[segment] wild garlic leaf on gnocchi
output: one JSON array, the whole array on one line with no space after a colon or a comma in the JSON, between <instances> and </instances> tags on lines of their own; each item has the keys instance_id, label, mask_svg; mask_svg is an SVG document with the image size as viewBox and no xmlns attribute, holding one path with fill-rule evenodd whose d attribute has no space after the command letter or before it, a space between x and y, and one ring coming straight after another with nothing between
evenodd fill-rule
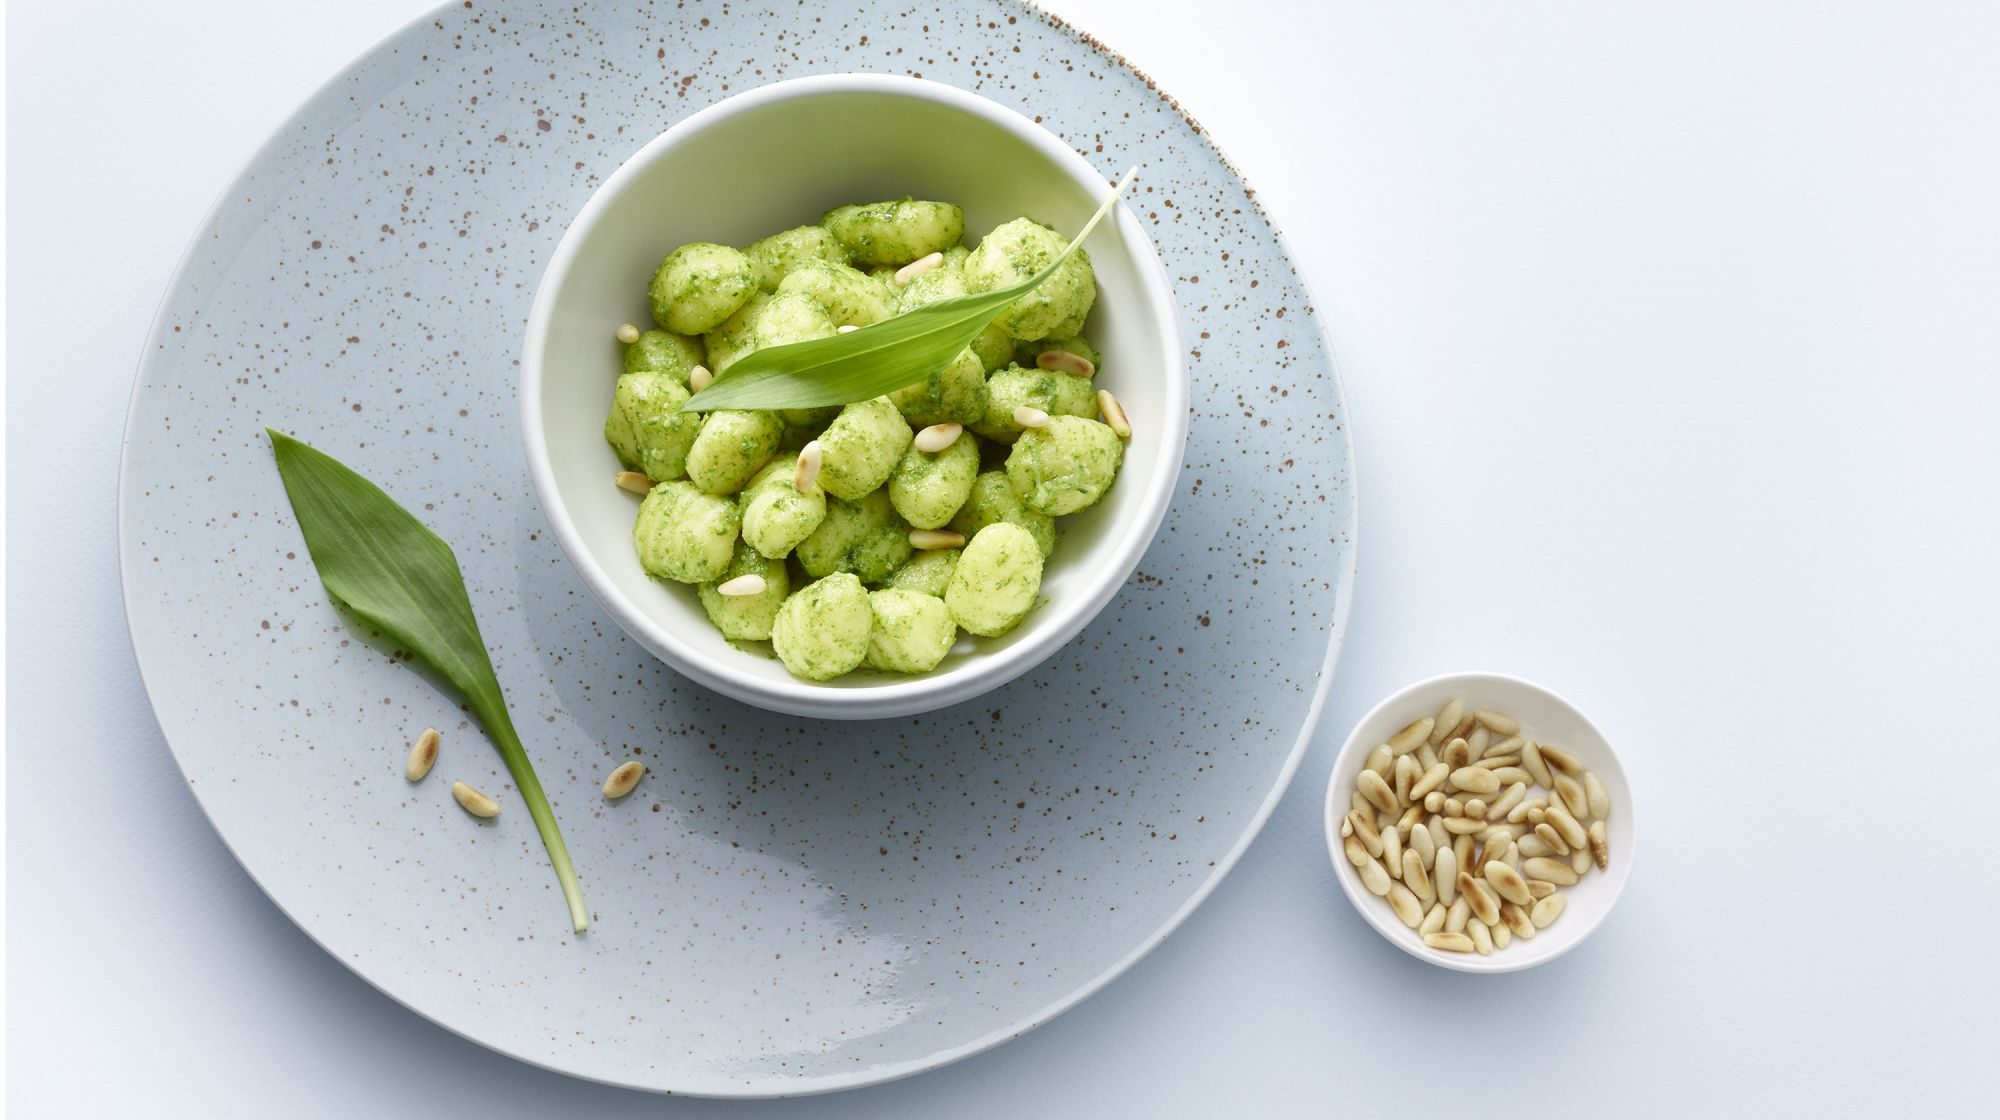
<instances>
[{"instance_id":1,"label":"wild garlic leaf on gnocchi","mask_svg":"<svg viewBox=\"0 0 2000 1120\"><path fill-rule=\"evenodd\" d=\"M942 300L851 332L760 349L738 359L680 407L685 411L796 409L861 402L925 381L959 356L1009 306L1056 273L1107 214L1133 178L1137 168L1129 169L1078 235L1041 271L1017 285Z\"/></svg>"}]
</instances>

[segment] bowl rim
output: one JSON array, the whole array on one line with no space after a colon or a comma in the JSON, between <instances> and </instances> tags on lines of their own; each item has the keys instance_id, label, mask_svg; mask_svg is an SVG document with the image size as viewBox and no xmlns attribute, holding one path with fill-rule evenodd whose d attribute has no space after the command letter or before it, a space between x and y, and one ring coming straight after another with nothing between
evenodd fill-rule
<instances>
[{"instance_id":1,"label":"bowl rim","mask_svg":"<svg viewBox=\"0 0 2000 1120\"><path fill-rule=\"evenodd\" d=\"M1033 630L1005 648L950 670L862 687L843 688L792 679L774 680L756 676L694 648L645 612L616 586L591 552L561 498L543 430L543 361L558 288L577 259L583 242L613 201L642 177L651 166L684 141L750 109L831 93L863 92L928 100L991 122L1024 139L1100 203L1113 187L1083 156L1025 115L975 94L940 82L899 75L844 73L786 79L735 94L686 117L642 146L598 187L571 221L537 284L526 326L520 377L522 432L531 483L557 542L597 602L627 633L685 677L757 707L798 716L852 719L889 718L923 713L973 699L1022 675L1064 646L1085 628L1122 588L1154 540L1175 492L1184 463L1191 389L1178 309L1156 246L1122 198L1112 215L1137 267L1140 303L1150 309L1165 352L1163 416L1167 426L1159 445L1154 481L1139 503L1128 530L1106 545L1086 580L1059 604L1045 604L1031 621Z\"/></svg>"},{"instance_id":2,"label":"bowl rim","mask_svg":"<svg viewBox=\"0 0 2000 1120\"><path fill-rule=\"evenodd\" d=\"M1323 801L1322 822L1328 853L1343 895L1366 922L1389 943L1423 962L1455 971L1478 974L1500 974L1525 970L1555 961L1586 941L1616 907L1630 881L1637 854L1638 821L1629 775L1609 735L1577 705L1555 690L1518 676L1487 670L1440 673L1405 685L1384 698L1354 723L1334 760ZM1410 695L1433 686L1461 683L1468 687L1497 684L1536 693L1567 709L1602 742L1620 777L1619 815L1627 818L1630 834L1622 843L1617 875L1612 875L1611 894L1598 911L1565 928L1566 939L1539 954L1496 952L1489 957L1435 950L1407 936L1411 931L1360 885L1358 872L1347 862L1338 828L1347 813L1337 810L1343 775L1349 772L1361 742L1360 730L1392 707L1405 702Z\"/></svg>"}]
</instances>

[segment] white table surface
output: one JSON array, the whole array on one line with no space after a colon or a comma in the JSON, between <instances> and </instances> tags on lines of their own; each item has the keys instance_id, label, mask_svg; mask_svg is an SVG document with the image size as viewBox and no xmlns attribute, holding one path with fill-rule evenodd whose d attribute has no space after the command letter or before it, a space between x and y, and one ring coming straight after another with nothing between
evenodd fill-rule
<instances>
[{"instance_id":1,"label":"white table surface","mask_svg":"<svg viewBox=\"0 0 2000 1120\"><path fill-rule=\"evenodd\" d=\"M1229 5L1062 0L1055 7L1154 75L1221 139L1284 226L1309 275L1346 383L1360 456L1363 555L1351 630L1323 725L1289 795L1237 871L1167 945L1085 1005L1023 1039L935 1074L836 1097L748 1106L644 1097L536 1071L442 1032L376 992L310 943L236 867L179 780L135 676L116 582L113 497L120 431L140 339L170 270L213 196L288 111L347 60L425 7L419 0L18 3L10 10L9 607L10 1100L16 1116L735 1115L1409 1115L1412 1108L1527 1108L1531 1092L1576 1113L1979 1111L1998 1033L1995 678L2000 659L2000 8L1977 4L1519 3ZM1336 892L1319 828L1319 797L1344 731L1376 699L1413 678L1463 667L1493 667L1553 684L1593 714L1620 745L1643 808L1644 854L1622 906L1592 941L1561 962L1526 974L1476 978L1428 968L1382 942Z\"/></svg>"}]
</instances>

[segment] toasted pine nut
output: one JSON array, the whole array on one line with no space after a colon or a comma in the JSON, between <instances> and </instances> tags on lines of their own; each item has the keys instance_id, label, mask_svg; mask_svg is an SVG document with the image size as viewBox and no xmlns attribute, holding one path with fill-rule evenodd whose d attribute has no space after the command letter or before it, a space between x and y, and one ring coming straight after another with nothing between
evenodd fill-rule
<instances>
[{"instance_id":1,"label":"toasted pine nut","mask_svg":"<svg viewBox=\"0 0 2000 1120\"><path fill-rule=\"evenodd\" d=\"M496 816L499 811L499 805L493 799L462 781L455 781L450 789L456 800L465 811L477 817L488 818Z\"/></svg>"},{"instance_id":2,"label":"toasted pine nut","mask_svg":"<svg viewBox=\"0 0 2000 1120\"><path fill-rule=\"evenodd\" d=\"M439 732L433 728L426 728L414 743L406 762L406 779L411 782L421 781L430 771L438 758L440 738Z\"/></svg>"},{"instance_id":3,"label":"toasted pine nut","mask_svg":"<svg viewBox=\"0 0 2000 1120\"><path fill-rule=\"evenodd\" d=\"M1382 858L1385 868L1393 880L1402 878L1403 853L1400 833L1394 828L1381 829L1384 850Z\"/></svg>"},{"instance_id":4,"label":"toasted pine nut","mask_svg":"<svg viewBox=\"0 0 2000 1120\"><path fill-rule=\"evenodd\" d=\"M1470 766L1471 758L1468 742L1461 738L1455 738L1448 742L1440 756L1442 760L1455 771Z\"/></svg>"},{"instance_id":5,"label":"toasted pine nut","mask_svg":"<svg viewBox=\"0 0 2000 1120\"><path fill-rule=\"evenodd\" d=\"M1527 787L1525 783L1517 781L1507 787L1488 809L1486 815L1490 821L1507 817L1525 798Z\"/></svg>"},{"instance_id":6,"label":"toasted pine nut","mask_svg":"<svg viewBox=\"0 0 2000 1120\"><path fill-rule=\"evenodd\" d=\"M1580 820L1588 818L1588 802L1582 784L1566 774L1553 774L1553 789L1569 813Z\"/></svg>"},{"instance_id":7,"label":"toasted pine nut","mask_svg":"<svg viewBox=\"0 0 2000 1120\"><path fill-rule=\"evenodd\" d=\"M1432 731L1433 721L1430 717L1424 717L1407 725L1390 738L1389 745L1395 754L1404 754L1416 749Z\"/></svg>"},{"instance_id":8,"label":"toasted pine nut","mask_svg":"<svg viewBox=\"0 0 2000 1120\"><path fill-rule=\"evenodd\" d=\"M1530 895L1537 900L1548 897L1556 892L1555 884L1539 879L1527 879L1527 884Z\"/></svg>"},{"instance_id":9,"label":"toasted pine nut","mask_svg":"<svg viewBox=\"0 0 2000 1120\"><path fill-rule=\"evenodd\" d=\"M1503 736L1511 736L1519 732L1520 726L1517 720L1503 714L1489 710L1477 710L1471 714L1482 725Z\"/></svg>"},{"instance_id":10,"label":"toasted pine nut","mask_svg":"<svg viewBox=\"0 0 2000 1120\"><path fill-rule=\"evenodd\" d=\"M1533 924L1526 909L1519 904L1508 902L1501 907L1500 916L1514 935L1526 939L1532 938L1536 932L1536 928Z\"/></svg>"},{"instance_id":11,"label":"toasted pine nut","mask_svg":"<svg viewBox=\"0 0 2000 1120\"><path fill-rule=\"evenodd\" d=\"M1430 793L1425 794L1422 803L1426 811L1434 814L1442 811L1444 802L1446 798L1442 791L1433 789Z\"/></svg>"},{"instance_id":12,"label":"toasted pine nut","mask_svg":"<svg viewBox=\"0 0 2000 1120\"><path fill-rule=\"evenodd\" d=\"M962 424L949 422L928 426L917 433L913 440L913 445L918 451L928 454L940 453L953 445L962 433Z\"/></svg>"},{"instance_id":13,"label":"toasted pine nut","mask_svg":"<svg viewBox=\"0 0 2000 1120\"><path fill-rule=\"evenodd\" d=\"M1432 792L1438 790L1450 774L1450 767L1440 762L1425 769L1419 778L1410 788L1410 797L1414 800L1425 799Z\"/></svg>"},{"instance_id":14,"label":"toasted pine nut","mask_svg":"<svg viewBox=\"0 0 2000 1120\"><path fill-rule=\"evenodd\" d=\"M1537 744L1531 740L1525 740L1521 752L1524 767L1540 786L1547 787L1551 784L1552 777Z\"/></svg>"},{"instance_id":15,"label":"toasted pine nut","mask_svg":"<svg viewBox=\"0 0 2000 1120\"><path fill-rule=\"evenodd\" d=\"M1459 932L1463 930L1470 916L1470 907L1468 901L1463 897L1459 897L1448 906L1444 930L1453 933Z\"/></svg>"},{"instance_id":16,"label":"toasted pine nut","mask_svg":"<svg viewBox=\"0 0 2000 1120\"><path fill-rule=\"evenodd\" d=\"M1424 815L1420 806L1410 805L1398 820L1395 826L1398 831L1406 836L1415 831L1422 831L1420 826Z\"/></svg>"},{"instance_id":17,"label":"toasted pine nut","mask_svg":"<svg viewBox=\"0 0 2000 1120\"><path fill-rule=\"evenodd\" d=\"M1095 364L1082 356L1066 350L1052 349L1043 352L1036 357L1036 365L1042 369L1083 378L1091 378L1096 371Z\"/></svg>"},{"instance_id":18,"label":"toasted pine nut","mask_svg":"<svg viewBox=\"0 0 2000 1120\"><path fill-rule=\"evenodd\" d=\"M1476 761L1483 758L1492 740L1491 732L1482 725L1474 728L1467 738L1470 759Z\"/></svg>"},{"instance_id":19,"label":"toasted pine nut","mask_svg":"<svg viewBox=\"0 0 2000 1120\"><path fill-rule=\"evenodd\" d=\"M1460 895L1466 899L1474 916L1489 924L1494 924L1500 920L1498 899L1482 879L1475 879L1469 871L1460 871L1457 882Z\"/></svg>"},{"instance_id":20,"label":"toasted pine nut","mask_svg":"<svg viewBox=\"0 0 2000 1120\"><path fill-rule=\"evenodd\" d=\"M1608 869L1608 839L1605 821L1600 819L1590 824L1587 834L1592 859L1599 869Z\"/></svg>"},{"instance_id":21,"label":"toasted pine nut","mask_svg":"<svg viewBox=\"0 0 2000 1120\"><path fill-rule=\"evenodd\" d=\"M1414 757L1405 755L1396 758L1393 775L1393 787L1399 804L1411 804L1410 790L1421 773Z\"/></svg>"},{"instance_id":22,"label":"toasted pine nut","mask_svg":"<svg viewBox=\"0 0 2000 1120\"><path fill-rule=\"evenodd\" d=\"M1427 946L1442 951L1462 953L1469 953L1475 951L1475 944L1468 934L1456 932L1439 932L1425 935L1423 939Z\"/></svg>"},{"instance_id":23,"label":"toasted pine nut","mask_svg":"<svg viewBox=\"0 0 2000 1120\"><path fill-rule=\"evenodd\" d=\"M725 597L745 597L763 594L768 586L764 576L752 573L732 578L717 585L716 592Z\"/></svg>"},{"instance_id":24,"label":"toasted pine nut","mask_svg":"<svg viewBox=\"0 0 2000 1120\"><path fill-rule=\"evenodd\" d=\"M1520 838L1517 842L1518 853L1525 858L1550 855L1553 851L1552 847L1537 834L1530 834Z\"/></svg>"},{"instance_id":25,"label":"toasted pine nut","mask_svg":"<svg viewBox=\"0 0 2000 1120\"><path fill-rule=\"evenodd\" d=\"M1416 755L1421 767L1427 771L1438 764L1440 760L1437 750L1427 742L1418 744Z\"/></svg>"},{"instance_id":26,"label":"toasted pine nut","mask_svg":"<svg viewBox=\"0 0 2000 1120\"><path fill-rule=\"evenodd\" d=\"M1431 906L1425 916L1419 928L1420 934L1426 935L1438 932L1442 930L1447 913L1447 907L1439 902Z\"/></svg>"},{"instance_id":27,"label":"toasted pine nut","mask_svg":"<svg viewBox=\"0 0 2000 1120\"><path fill-rule=\"evenodd\" d=\"M1570 848L1575 849L1584 848L1587 844L1587 834L1582 826L1559 801L1550 804L1546 811L1548 822L1555 827Z\"/></svg>"},{"instance_id":28,"label":"toasted pine nut","mask_svg":"<svg viewBox=\"0 0 2000 1120\"><path fill-rule=\"evenodd\" d=\"M621 764L612 771L603 783L602 792L605 797L613 799L621 798L632 792L645 772L645 765L635 759Z\"/></svg>"},{"instance_id":29,"label":"toasted pine nut","mask_svg":"<svg viewBox=\"0 0 2000 1120\"><path fill-rule=\"evenodd\" d=\"M1400 883L1390 883L1387 895L1389 905L1399 919L1408 927L1414 929L1418 927L1422 920L1424 911L1420 902L1410 889Z\"/></svg>"},{"instance_id":30,"label":"toasted pine nut","mask_svg":"<svg viewBox=\"0 0 2000 1120\"><path fill-rule=\"evenodd\" d=\"M1580 876L1589 870L1593 862L1593 858L1587 846L1574 849L1571 854L1571 867Z\"/></svg>"},{"instance_id":31,"label":"toasted pine nut","mask_svg":"<svg viewBox=\"0 0 2000 1120\"><path fill-rule=\"evenodd\" d=\"M1425 827L1431 833L1436 849L1442 849L1450 847L1449 835L1443 827L1441 817L1433 816L1426 820Z\"/></svg>"},{"instance_id":32,"label":"toasted pine nut","mask_svg":"<svg viewBox=\"0 0 2000 1120\"><path fill-rule=\"evenodd\" d=\"M1566 896L1556 892L1534 903L1530 916L1532 926L1537 930L1547 928L1563 911L1566 906Z\"/></svg>"},{"instance_id":33,"label":"toasted pine nut","mask_svg":"<svg viewBox=\"0 0 2000 1120\"><path fill-rule=\"evenodd\" d=\"M1016 407L1013 412L1012 417L1015 423L1025 429L1040 429L1046 427L1049 421L1049 414L1044 410L1023 404Z\"/></svg>"},{"instance_id":34,"label":"toasted pine nut","mask_svg":"<svg viewBox=\"0 0 2000 1120\"><path fill-rule=\"evenodd\" d=\"M1443 706L1435 717L1435 724L1430 737L1430 742L1435 746L1441 746L1446 740L1451 730L1457 726L1463 715L1464 710L1462 702L1457 699L1452 699Z\"/></svg>"},{"instance_id":35,"label":"toasted pine nut","mask_svg":"<svg viewBox=\"0 0 2000 1120\"><path fill-rule=\"evenodd\" d=\"M916 278L942 265L943 261L943 252L934 251L898 269L893 278L896 287L906 286Z\"/></svg>"},{"instance_id":36,"label":"toasted pine nut","mask_svg":"<svg viewBox=\"0 0 2000 1120\"><path fill-rule=\"evenodd\" d=\"M1570 850L1566 841L1553 825L1545 821L1535 826L1533 835L1551 852L1559 856L1567 856Z\"/></svg>"},{"instance_id":37,"label":"toasted pine nut","mask_svg":"<svg viewBox=\"0 0 2000 1120\"><path fill-rule=\"evenodd\" d=\"M1455 834L1451 845L1457 866L1462 871L1477 866L1473 861L1475 842L1474 836L1467 834Z\"/></svg>"},{"instance_id":38,"label":"toasted pine nut","mask_svg":"<svg viewBox=\"0 0 2000 1120\"><path fill-rule=\"evenodd\" d=\"M1475 797L1466 801L1464 807L1464 814L1469 817L1474 817L1484 819L1487 813L1487 803L1481 798Z\"/></svg>"},{"instance_id":39,"label":"toasted pine nut","mask_svg":"<svg viewBox=\"0 0 2000 1120\"><path fill-rule=\"evenodd\" d=\"M1389 777L1393 768L1393 757L1386 744L1376 746L1370 751L1365 761L1363 769L1371 771L1385 778Z\"/></svg>"},{"instance_id":40,"label":"toasted pine nut","mask_svg":"<svg viewBox=\"0 0 2000 1120\"><path fill-rule=\"evenodd\" d=\"M1131 439L1132 429L1127 414L1120 403L1110 391L1101 389L1097 393L1098 407L1104 423L1108 426L1122 439Z\"/></svg>"},{"instance_id":41,"label":"toasted pine nut","mask_svg":"<svg viewBox=\"0 0 2000 1120\"><path fill-rule=\"evenodd\" d=\"M715 375L703 365L696 365L689 373L689 387L692 392L698 393L712 383Z\"/></svg>"},{"instance_id":42,"label":"toasted pine nut","mask_svg":"<svg viewBox=\"0 0 2000 1120\"><path fill-rule=\"evenodd\" d=\"M1611 805L1608 792L1598 777L1592 772L1586 771L1583 778L1583 786L1585 790L1589 815L1601 821L1607 819L1611 810Z\"/></svg>"},{"instance_id":43,"label":"toasted pine nut","mask_svg":"<svg viewBox=\"0 0 2000 1120\"><path fill-rule=\"evenodd\" d=\"M1486 880L1501 897L1522 905L1528 905L1532 900L1525 879L1514 869L1501 861L1490 861L1484 864L1483 873Z\"/></svg>"},{"instance_id":44,"label":"toasted pine nut","mask_svg":"<svg viewBox=\"0 0 2000 1120\"><path fill-rule=\"evenodd\" d=\"M1518 753L1522 748L1525 741L1520 735L1504 737L1489 745L1486 757L1490 758L1495 756ZM1490 766L1499 764L1488 762Z\"/></svg>"},{"instance_id":45,"label":"toasted pine nut","mask_svg":"<svg viewBox=\"0 0 2000 1120\"><path fill-rule=\"evenodd\" d=\"M1578 876L1568 863L1561 860L1544 857L1536 857L1524 861L1522 872L1528 878L1541 879L1559 886L1574 885L1578 880Z\"/></svg>"},{"instance_id":46,"label":"toasted pine nut","mask_svg":"<svg viewBox=\"0 0 2000 1120\"><path fill-rule=\"evenodd\" d=\"M1371 812L1372 806L1356 791L1350 791L1350 809L1366 814Z\"/></svg>"},{"instance_id":47,"label":"toasted pine nut","mask_svg":"<svg viewBox=\"0 0 2000 1120\"><path fill-rule=\"evenodd\" d=\"M1538 744L1543 760L1553 773L1559 771L1574 777L1580 776L1585 771L1578 757L1569 752L1546 744Z\"/></svg>"},{"instance_id":48,"label":"toasted pine nut","mask_svg":"<svg viewBox=\"0 0 2000 1120\"><path fill-rule=\"evenodd\" d=\"M1379 857L1383 851L1382 838L1373 821L1363 811L1355 810L1349 813L1347 819L1353 824L1355 833L1367 850L1371 857Z\"/></svg>"},{"instance_id":49,"label":"toasted pine nut","mask_svg":"<svg viewBox=\"0 0 2000 1120\"><path fill-rule=\"evenodd\" d=\"M621 343L629 345L637 342L641 335L640 329L634 324L627 322L616 328L615 337Z\"/></svg>"},{"instance_id":50,"label":"toasted pine nut","mask_svg":"<svg viewBox=\"0 0 2000 1120\"><path fill-rule=\"evenodd\" d=\"M1492 824L1478 835L1481 842L1487 844L1494 844L1512 841L1516 835L1515 829L1505 824Z\"/></svg>"},{"instance_id":51,"label":"toasted pine nut","mask_svg":"<svg viewBox=\"0 0 2000 1120\"><path fill-rule=\"evenodd\" d=\"M956 531L933 529L910 530L908 537L909 543L918 550L962 549L966 542L964 536ZM1363 771L1364 774L1373 774L1373 771Z\"/></svg>"},{"instance_id":52,"label":"toasted pine nut","mask_svg":"<svg viewBox=\"0 0 2000 1120\"><path fill-rule=\"evenodd\" d=\"M1397 810L1398 803L1394 792L1384 780L1382 776L1371 770L1362 770L1357 776L1356 789L1380 812L1393 812ZM913 530L911 537L917 535Z\"/></svg>"},{"instance_id":53,"label":"toasted pine nut","mask_svg":"<svg viewBox=\"0 0 2000 1120\"><path fill-rule=\"evenodd\" d=\"M1358 870L1362 883L1369 892L1379 897L1387 894L1391 883L1385 868L1378 860L1371 858L1368 862L1360 866Z\"/></svg>"},{"instance_id":54,"label":"toasted pine nut","mask_svg":"<svg viewBox=\"0 0 2000 1120\"><path fill-rule=\"evenodd\" d=\"M1437 850L1434 838L1428 827L1419 824L1410 830L1405 856L1406 872L1409 859L1413 854L1427 870L1434 865Z\"/></svg>"},{"instance_id":55,"label":"toasted pine nut","mask_svg":"<svg viewBox=\"0 0 2000 1120\"><path fill-rule=\"evenodd\" d=\"M1403 880L1419 899L1428 902L1435 896L1435 889L1423 861L1415 850L1411 850L1403 852ZM1418 829L1419 834L1428 836L1427 832Z\"/></svg>"},{"instance_id":56,"label":"toasted pine nut","mask_svg":"<svg viewBox=\"0 0 2000 1120\"><path fill-rule=\"evenodd\" d=\"M1442 847L1437 850L1432 874L1432 878L1437 890L1439 901L1450 906L1456 897L1456 880L1458 864L1453 849L1446 847Z\"/></svg>"},{"instance_id":57,"label":"toasted pine nut","mask_svg":"<svg viewBox=\"0 0 2000 1120\"><path fill-rule=\"evenodd\" d=\"M1487 857L1489 861L1496 861L1512 867L1518 867L1519 856L1516 843L1511 839L1501 841L1495 841L1488 849L1491 854Z\"/></svg>"},{"instance_id":58,"label":"toasted pine nut","mask_svg":"<svg viewBox=\"0 0 2000 1120\"><path fill-rule=\"evenodd\" d=\"M1475 950L1481 955L1491 955L1494 949L1494 940L1489 926L1483 922L1470 922L1467 927L1466 932L1473 942Z\"/></svg>"},{"instance_id":59,"label":"toasted pine nut","mask_svg":"<svg viewBox=\"0 0 2000 1120\"><path fill-rule=\"evenodd\" d=\"M1509 823L1521 823L1527 820L1528 815L1535 807L1530 799L1516 805L1507 813L1506 818Z\"/></svg>"},{"instance_id":60,"label":"toasted pine nut","mask_svg":"<svg viewBox=\"0 0 2000 1120\"><path fill-rule=\"evenodd\" d=\"M794 489L802 494L815 492L823 457L822 445L815 439L807 443L799 453L794 479Z\"/></svg>"},{"instance_id":61,"label":"toasted pine nut","mask_svg":"<svg viewBox=\"0 0 2000 1120\"><path fill-rule=\"evenodd\" d=\"M1468 792L1480 794L1494 794L1500 788L1498 780L1490 770L1476 766L1468 766L1452 770L1449 783L1455 788Z\"/></svg>"},{"instance_id":62,"label":"toasted pine nut","mask_svg":"<svg viewBox=\"0 0 2000 1120\"><path fill-rule=\"evenodd\" d=\"M1367 851L1365 847L1357 837L1350 835L1343 841L1343 850L1344 854L1351 864L1358 869L1372 858Z\"/></svg>"},{"instance_id":63,"label":"toasted pine nut","mask_svg":"<svg viewBox=\"0 0 2000 1120\"><path fill-rule=\"evenodd\" d=\"M861 328L857 325L851 324L842 324L836 328L836 334L843 334L851 333Z\"/></svg>"},{"instance_id":64,"label":"toasted pine nut","mask_svg":"<svg viewBox=\"0 0 2000 1120\"><path fill-rule=\"evenodd\" d=\"M643 496L649 493L656 484L654 480L639 472L623 471L614 475L614 483L622 490Z\"/></svg>"},{"instance_id":65,"label":"toasted pine nut","mask_svg":"<svg viewBox=\"0 0 2000 1120\"><path fill-rule=\"evenodd\" d=\"M1465 815L1463 802L1459 798L1447 796L1444 802L1443 814L1448 817L1461 817Z\"/></svg>"},{"instance_id":66,"label":"toasted pine nut","mask_svg":"<svg viewBox=\"0 0 2000 1120\"><path fill-rule=\"evenodd\" d=\"M1505 950L1511 942L1512 936L1510 929L1504 922L1491 928L1491 934L1496 950Z\"/></svg>"},{"instance_id":67,"label":"toasted pine nut","mask_svg":"<svg viewBox=\"0 0 2000 1120\"><path fill-rule=\"evenodd\" d=\"M1518 756L1501 756L1482 759L1480 764L1492 771L1503 787L1516 783L1527 783L1531 777L1526 770L1518 765ZM1502 762L1505 758L1513 761Z\"/></svg>"}]
</instances>

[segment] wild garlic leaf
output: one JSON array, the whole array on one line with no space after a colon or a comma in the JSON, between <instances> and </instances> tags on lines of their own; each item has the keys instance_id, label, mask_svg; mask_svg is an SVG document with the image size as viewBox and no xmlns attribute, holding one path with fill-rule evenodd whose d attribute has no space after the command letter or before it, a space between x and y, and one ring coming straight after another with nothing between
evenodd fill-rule
<instances>
[{"instance_id":1,"label":"wild garlic leaf","mask_svg":"<svg viewBox=\"0 0 2000 1120\"><path fill-rule=\"evenodd\" d=\"M316 570L329 593L433 667L461 693L498 748L540 834L567 901L574 930L581 933L589 923L577 879L551 809L510 718L451 547L368 479L310 446L267 427L280 473Z\"/></svg>"},{"instance_id":2,"label":"wild garlic leaf","mask_svg":"<svg viewBox=\"0 0 2000 1120\"><path fill-rule=\"evenodd\" d=\"M738 360L682 406L687 411L791 409L844 404L867 400L923 381L948 365L1009 305L1050 277L1077 249L1115 204L1137 170L1129 169L1083 229L1048 266L1029 279L1012 287L951 298L845 334L758 350Z\"/></svg>"}]
</instances>

